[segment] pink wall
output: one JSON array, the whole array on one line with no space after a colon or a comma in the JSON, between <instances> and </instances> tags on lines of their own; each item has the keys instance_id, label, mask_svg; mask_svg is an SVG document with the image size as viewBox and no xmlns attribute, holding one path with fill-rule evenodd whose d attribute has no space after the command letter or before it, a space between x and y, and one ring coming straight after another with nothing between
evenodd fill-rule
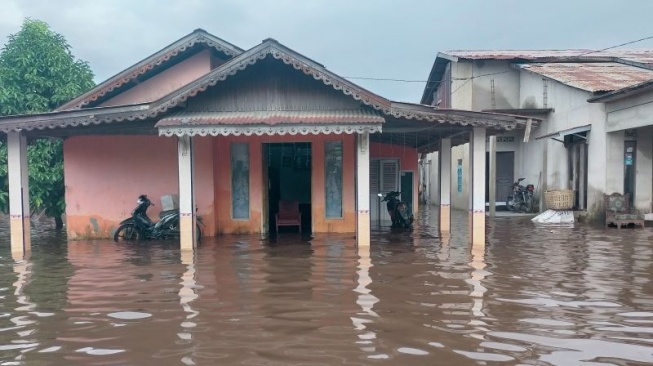
<instances>
[{"instance_id":1,"label":"pink wall","mask_svg":"<svg viewBox=\"0 0 653 366\"><path fill-rule=\"evenodd\" d=\"M353 135L338 136L334 135L311 136L263 136L219 138L207 137L195 137L195 149L196 203L206 225L204 233L210 236L219 233L260 233L263 198L262 144L268 142L311 142L313 150L312 191L313 228L314 232L355 232L355 152ZM147 214L156 221L161 208L160 197L164 194L178 194L177 143L175 138L152 136L78 136L64 140L64 167L67 205L66 212L69 238L106 238L111 236L118 223L129 216L134 207L138 195L147 194L155 204ZM323 164L324 142L329 140L342 140L344 144L344 217L340 219L324 219ZM230 143L235 141L250 142L250 220L231 220ZM413 207L417 208L417 150L399 145L371 143L371 158L399 158L400 169L414 171L414 200ZM215 196L220 200L215 206Z\"/></svg>"},{"instance_id":2,"label":"pink wall","mask_svg":"<svg viewBox=\"0 0 653 366\"><path fill-rule=\"evenodd\" d=\"M160 197L167 194L178 194L177 139L153 136L77 136L64 140L64 168L66 191L66 219L69 238L109 238L119 222L128 217L135 207L138 195L146 193L155 205L147 213L156 222L161 208ZM206 231L211 234L214 230L213 221L213 178L212 147L210 138L197 138L195 145L196 175L196 200L199 214L206 217L207 226Z\"/></svg>"},{"instance_id":3,"label":"pink wall","mask_svg":"<svg viewBox=\"0 0 653 366\"><path fill-rule=\"evenodd\" d=\"M260 233L262 228L262 218L265 208L263 204L268 181L264 181L262 152L264 143L299 142L310 142L312 150L311 191L312 228L314 232L331 232L348 233L355 232L356 211L355 206L355 164L354 135L308 135L304 136L235 136L214 138L214 165L215 196L222 202L216 208L216 225L218 234L230 234ZM249 144L250 164L250 220L238 220L232 219L231 194L231 179L230 146L231 142L244 142ZM324 173L324 142L338 140L343 141L343 218L325 218Z\"/></svg>"},{"instance_id":4,"label":"pink wall","mask_svg":"<svg viewBox=\"0 0 653 366\"><path fill-rule=\"evenodd\" d=\"M150 102L160 98L208 73L211 69L211 56L209 50L204 50L157 75L129 89L101 104L101 106L111 106Z\"/></svg>"},{"instance_id":5,"label":"pink wall","mask_svg":"<svg viewBox=\"0 0 653 366\"><path fill-rule=\"evenodd\" d=\"M417 149L401 145L378 143L371 142L370 147L370 159L381 159L385 158L392 159L399 159L399 166L401 171L413 171L413 211L417 211L419 202L418 193L419 182L418 176L419 172L418 167L418 154Z\"/></svg>"}]
</instances>

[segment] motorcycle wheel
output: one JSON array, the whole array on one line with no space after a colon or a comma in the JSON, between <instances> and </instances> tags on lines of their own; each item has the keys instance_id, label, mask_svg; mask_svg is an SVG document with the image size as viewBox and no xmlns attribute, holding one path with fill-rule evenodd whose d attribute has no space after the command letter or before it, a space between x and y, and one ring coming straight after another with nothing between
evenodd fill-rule
<instances>
[{"instance_id":1,"label":"motorcycle wheel","mask_svg":"<svg viewBox=\"0 0 653 366\"><path fill-rule=\"evenodd\" d=\"M506 207L509 211L514 212L516 211L516 209L514 205L513 196L507 196L506 201Z\"/></svg>"},{"instance_id":2,"label":"motorcycle wheel","mask_svg":"<svg viewBox=\"0 0 653 366\"><path fill-rule=\"evenodd\" d=\"M114 242L135 242L141 240L141 235L139 231L133 224L129 223L119 226L114 235Z\"/></svg>"},{"instance_id":3,"label":"motorcycle wheel","mask_svg":"<svg viewBox=\"0 0 653 366\"><path fill-rule=\"evenodd\" d=\"M532 196L527 196L526 195L525 200L522 204L522 206L524 210L524 212L528 213L532 212L533 207L533 203Z\"/></svg>"},{"instance_id":4,"label":"motorcycle wheel","mask_svg":"<svg viewBox=\"0 0 653 366\"><path fill-rule=\"evenodd\" d=\"M179 220L176 220L170 225L169 230L173 233L178 237L180 232L179 224ZM196 225L196 236L198 244L201 240L202 236L202 231L199 223L197 224Z\"/></svg>"}]
</instances>

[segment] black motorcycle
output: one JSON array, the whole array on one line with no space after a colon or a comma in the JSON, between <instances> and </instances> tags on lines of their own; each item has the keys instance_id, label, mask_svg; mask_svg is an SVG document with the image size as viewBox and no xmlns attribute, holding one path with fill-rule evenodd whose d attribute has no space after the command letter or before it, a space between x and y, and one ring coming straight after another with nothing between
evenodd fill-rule
<instances>
[{"instance_id":1,"label":"black motorcycle","mask_svg":"<svg viewBox=\"0 0 653 366\"><path fill-rule=\"evenodd\" d=\"M178 238L180 234L179 221L179 210L174 210L164 211L160 213L160 220L155 223L147 216L147 209L154 205L145 194L138 197L137 206L132 212L131 217L122 221L114 234L114 241L118 242L123 241L132 241L157 240L171 238ZM198 242L201 237L202 232L200 226L204 224L198 215L197 219L196 234Z\"/></svg>"},{"instance_id":2,"label":"black motorcycle","mask_svg":"<svg viewBox=\"0 0 653 366\"><path fill-rule=\"evenodd\" d=\"M377 193L379 197L383 197L382 202L387 202L386 207L389 215L390 215L392 223L392 228L410 228L414 220L414 217L408 205L399 199L401 192L397 191L390 191L385 196L381 193Z\"/></svg>"},{"instance_id":3,"label":"black motorcycle","mask_svg":"<svg viewBox=\"0 0 653 366\"><path fill-rule=\"evenodd\" d=\"M534 185L530 184L524 186L520 184L525 178L519 178L518 181L513 183L513 194L507 197L506 202L506 206L509 211L518 212L532 212L533 208L533 203Z\"/></svg>"}]
</instances>

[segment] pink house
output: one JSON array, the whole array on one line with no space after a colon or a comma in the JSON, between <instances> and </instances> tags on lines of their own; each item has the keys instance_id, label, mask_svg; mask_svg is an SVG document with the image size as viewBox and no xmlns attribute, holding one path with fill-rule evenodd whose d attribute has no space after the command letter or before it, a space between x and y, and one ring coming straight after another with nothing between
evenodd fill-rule
<instances>
[{"instance_id":1,"label":"pink house","mask_svg":"<svg viewBox=\"0 0 653 366\"><path fill-rule=\"evenodd\" d=\"M423 105L393 102L360 87L327 70L324 66L270 39L246 51L204 31L198 29L48 114L0 117L0 133L6 134L9 151L12 251L29 251L28 205L25 148L27 139L46 137L63 139L68 238L110 238L120 221L129 215L139 194L146 194L157 204L149 215L156 216L159 197L171 194L179 196L182 248L193 248L195 213L203 217L205 235L256 233L266 234L274 231L274 217L280 201L298 202L304 231L317 232L357 233L358 245L369 245L370 224L388 218L375 194L394 190L402 192L402 198L418 211L418 154L469 142L479 167L471 175L479 187L475 194L484 195L485 135L524 126L526 120L502 114L437 109ZM470 204L470 211L484 228L484 196ZM442 207L443 220L448 220L448 207ZM448 223L443 221L443 230L448 230Z\"/></svg>"}]
</instances>

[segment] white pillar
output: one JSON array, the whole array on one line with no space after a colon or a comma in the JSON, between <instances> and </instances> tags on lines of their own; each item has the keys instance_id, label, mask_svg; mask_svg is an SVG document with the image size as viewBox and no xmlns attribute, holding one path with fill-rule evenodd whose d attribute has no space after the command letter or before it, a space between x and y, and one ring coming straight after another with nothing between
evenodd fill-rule
<instances>
[{"instance_id":1,"label":"white pillar","mask_svg":"<svg viewBox=\"0 0 653 366\"><path fill-rule=\"evenodd\" d=\"M489 186L489 212L491 217L494 217L496 213L496 167L497 161L496 156L497 140L496 136L490 136L489 141L489 180L488 178Z\"/></svg>"},{"instance_id":2,"label":"white pillar","mask_svg":"<svg viewBox=\"0 0 653 366\"><path fill-rule=\"evenodd\" d=\"M470 135L469 152L470 177L469 202L470 232L470 241L474 244L480 244L485 242L485 185L486 181L485 172L486 146L486 132L485 128L479 127L474 127Z\"/></svg>"},{"instance_id":3,"label":"white pillar","mask_svg":"<svg viewBox=\"0 0 653 366\"><path fill-rule=\"evenodd\" d=\"M357 188L356 201L357 215L357 243L359 247L370 245L370 162L369 139L369 133L362 133L357 135Z\"/></svg>"},{"instance_id":4,"label":"white pillar","mask_svg":"<svg viewBox=\"0 0 653 366\"><path fill-rule=\"evenodd\" d=\"M196 234L196 218L194 192L194 177L193 144L192 137L188 136L178 137L179 199L180 221L180 248L183 250L191 250L195 248L197 239Z\"/></svg>"},{"instance_id":5,"label":"white pillar","mask_svg":"<svg viewBox=\"0 0 653 366\"><path fill-rule=\"evenodd\" d=\"M440 232L450 232L451 228L451 149L452 145L450 137L441 140L438 156L439 160L438 165L439 169L440 189Z\"/></svg>"},{"instance_id":6,"label":"white pillar","mask_svg":"<svg viewBox=\"0 0 653 366\"><path fill-rule=\"evenodd\" d=\"M19 132L9 132L7 135L9 199L10 207L10 222L11 252L15 255L23 255L31 250L30 229L30 216L29 193L28 174L27 151L27 145L25 136Z\"/></svg>"}]
</instances>

